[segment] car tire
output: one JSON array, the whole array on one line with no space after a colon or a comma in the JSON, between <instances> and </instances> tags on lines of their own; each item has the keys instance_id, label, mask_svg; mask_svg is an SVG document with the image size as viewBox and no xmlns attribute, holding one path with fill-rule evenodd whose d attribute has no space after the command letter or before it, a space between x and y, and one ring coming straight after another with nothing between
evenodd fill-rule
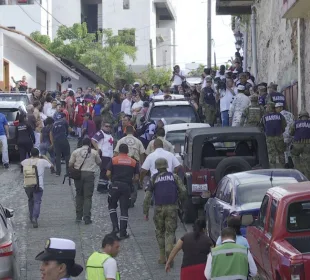
<instances>
[{"instance_id":1,"label":"car tire","mask_svg":"<svg viewBox=\"0 0 310 280\"><path fill-rule=\"evenodd\" d=\"M184 208L184 222L188 224L189 223L194 223L198 216L198 210L197 206L192 203L191 197L188 197L185 203Z\"/></svg>"},{"instance_id":2,"label":"car tire","mask_svg":"<svg viewBox=\"0 0 310 280\"><path fill-rule=\"evenodd\" d=\"M236 158L232 157L230 158L226 158L221 161L218 165L215 171L215 179L217 183L226 175L229 174L234 173L251 170L252 168L250 164L245 160L241 158Z\"/></svg>"}]
</instances>

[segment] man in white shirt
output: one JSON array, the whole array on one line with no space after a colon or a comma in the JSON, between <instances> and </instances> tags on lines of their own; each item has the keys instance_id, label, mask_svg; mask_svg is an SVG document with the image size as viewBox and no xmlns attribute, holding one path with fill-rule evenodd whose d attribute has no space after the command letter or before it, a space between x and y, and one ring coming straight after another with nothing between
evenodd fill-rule
<instances>
[{"instance_id":1,"label":"man in white shirt","mask_svg":"<svg viewBox=\"0 0 310 280\"><path fill-rule=\"evenodd\" d=\"M157 173L158 171L155 167L155 163L156 159L160 158L164 158L167 160L168 164L168 169L167 167L168 172L171 172L178 173L178 169L181 167L180 163L176 157L171 153L163 149L163 144L162 140L158 139L154 140L154 145L155 151L149 155L148 155L143 164L141 168L140 175L140 181L141 185L142 185L144 177L145 177L148 171L150 171L151 175L151 177Z\"/></svg>"},{"instance_id":2,"label":"man in white shirt","mask_svg":"<svg viewBox=\"0 0 310 280\"><path fill-rule=\"evenodd\" d=\"M164 95L164 93L160 90L160 86L155 84L155 85L152 86L153 92L154 93L150 95L150 97L151 99L156 96Z\"/></svg>"},{"instance_id":3,"label":"man in white shirt","mask_svg":"<svg viewBox=\"0 0 310 280\"><path fill-rule=\"evenodd\" d=\"M126 94L126 98L123 101L121 105L121 112L123 112L127 115L132 115L131 111L132 103L132 96L131 92L127 92Z\"/></svg>"},{"instance_id":4,"label":"man in white shirt","mask_svg":"<svg viewBox=\"0 0 310 280\"><path fill-rule=\"evenodd\" d=\"M173 85L175 89L175 93L178 93L178 86L182 85L182 83L185 79L185 72L184 74L182 70L181 70L179 65L176 65L174 68L173 75L171 79L171 80L173 83Z\"/></svg>"},{"instance_id":5,"label":"man in white shirt","mask_svg":"<svg viewBox=\"0 0 310 280\"><path fill-rule=\"evenodd\" d=\"M104 275L103 279L110 280L114 280L119 279L119 274L116 260L114 258L118 255L120 248L120 241L116 234L107 234L104 238L102 242L102 252L94 252L89 258L86 265L86 279L90 280L95 279L101 279L100 274ZM98 259L100 264L101 262L103 267L98 267Z\"/></svg>"},{"instance_id":6,"label":"man in white shirt","mask_svg":"<svg viewBox=\"0 0 310 280\"><path fill-rule=\"evenodd\" d=\"M226 81L226 90L221 90L220 92L218 88L217 93L217 99L221 100L220 101L220 108L222 124L223 128L225 126L229 126L229 113L230 105L234 97L238 92L237 88L234 85L234 83L232 79L231 78L227 78Z\"/></svg>"},{"instance_id":7,"label":"man in white shirt","mask_svg":"<svg viewBox=\"0 0 310 280\"><path fill-rule=\"evenodd\" d=\"M207 280L215 279L219 278L224 279L241 279L241 276L246 279L250 273L250 277L255 277L257 273L257 268L255 262L251 253L246 247L236 244L236 234L234 229L228 227L223 229L221 234L222 244L214 248L208 256L207 263L205 269L204 274ZM235 258L237 259L234 261L238 263L238 268L232 267L234 262L231 260ZM227 263L227 265L223 271L223 263ZM228 261L225 262L226 257ZM237 273L237 275L233 274Z\"/></svg>"},{"instance_id":8,"label":"man in white shirt","mask_svg":"<svg viewBox=\"0 0 310 280\"><path fill-rule=\"evenodd\" d=\"M46 116L49 117L53 118L53 117L55 114L57 110L57 104L58 106L57 101L58 100L54 99L51 104L52 104L52 106L48 111L47 109Z\"/></svg>"},{"instance_id":9,"label":"man in white shirt","mask_svg":"<svg viewBox=\"0 0 310 280\"><path fill-rule=\"evenodd\" d=\"M52 168L53 166L47 159L47 158L43 156L45 158L39 158L39 150L36 148L32 148L31 153L31 158L26 159L20 163L25 170L25 166L36 166L38 179L39 183L38 186L27 186L26 181L27 175L24 169L25 185L25 191L28 197L29 217L32 223L34 228L38 228L38 220L40 213L40 209L43 193L44 187L44 183L43 181L45 168Z\"/></svg>"}]
</instances>

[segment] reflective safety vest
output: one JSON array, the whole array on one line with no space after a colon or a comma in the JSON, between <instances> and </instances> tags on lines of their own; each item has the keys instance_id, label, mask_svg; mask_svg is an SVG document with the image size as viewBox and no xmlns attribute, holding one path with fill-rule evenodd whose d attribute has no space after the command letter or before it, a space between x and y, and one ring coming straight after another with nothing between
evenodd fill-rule
<instances>
[{"instance_id":1,"label":"reflective safety vest","mask_svg":"<svg viewBox=\"0 0 310 280\"><path fill-rule=\"evenodd\" d=\"M90 280L106 280L106 277L105 277L103 265L105 261L112 257L109 255L104 253L94 252L89 258L86 265L87 279ZM120 280L120 275L117 271L116 280Z\"/></svg>"},{"instance_id":2,"label":"reflective safety vest","mask_svg":"<svg viewBox=\"0 0 310 280\"><path fill-rule=\"evenodd\" d=\"M228 242L216 247L211 250L212 258L212 263L211 280L233 280L238 279L243 280L247 280L249 272L248 255L248 251L246 247L230 242Z\"/></svg>"}]
</instances>

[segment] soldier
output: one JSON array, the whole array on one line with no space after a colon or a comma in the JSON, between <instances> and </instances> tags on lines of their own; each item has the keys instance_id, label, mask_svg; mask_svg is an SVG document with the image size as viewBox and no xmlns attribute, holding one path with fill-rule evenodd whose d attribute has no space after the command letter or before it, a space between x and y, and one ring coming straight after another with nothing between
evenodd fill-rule
<instances>
[{"instance_id":1,"label":"soldier","mask_svg":"<svg viewBox=\"0 0 310 280\"><path fill-rule=\"evenodd\" d=\"M258 100L259 105L264 109L265 112L266 99L268 94L267 93L267 85L266 83L262 83L258 85L258 86L259 102Z\"/></svg>"},{"instance_id":2,"label":"soldier","mask_svg":"<svg viewBox=\"0 0 310 280\"><path fill-rule=\"evenodd\" d=\"M266 140L268 152L270 167L275 169L276 165L276 157L278 156L280 164L284 167L285 165L285 159L284 155L285 149L283 134L285 131L286 125L286 121L283 115L275 112L275 103L269 101L268 106L268 113L263 116L262 121L262 125L264 129L266 136Z\"/></svg>"},{"instance_id":3,"label":"soldier","mask_svg":"<svg viewBox=\"0 0 310 280\"><path fill-rule=\"evenodd\" d=\"M270 102L278 103L282 103L284 109L286 104L285 96L282 93L278 92L277 91L278 85L274 83L270 83L268 87L269 94L268 94L267 98L267 102L272 101Z\"/></svg>"},{"instance_id":4,"label":"soldier","mask_svg":"<svg viewBox=\"0 0 310 280\"><path fill-rule=\"evenodd\" d=\"M242 85L238 85L238 93L234 98L231 104L229 113L230 123L233 126L242 126L242 116L244 112L249 106L251 102L250 101L249 97L245 95L245 87Z\"/></svg>"},{"instance_id":5,"label":"soldier","mask_svg":"<svg viewBox=\"0 0 310 280\"><path fill-rule=\"evenodd\" d=\"M291 153L296 170L297 169L304 173L307 178L310 178L310 126L309 113L306 111L301 111L298 116L299 120L296 120L290 130L290 136L294 136L293 145L291 151Z\"/></svg>"},{"instance_id":6,"label":"soldier","mask_svg":"<svg viewBox=\"0 0 310 280\"><path fill-rule=\"evenodd\" d=\"M264 114L264 110L259 106L258 101L258 95L254 94L250 96L250 99L251 103L250 107L246 108L243 115L244 121L244 126L253 126L257 127L259 124L261 119Z\"/></svg>"},{"instance_id":7,"label":"soldier","mask_svg":"<svg viewBox=\"0 0 310 280\"><path fill-rule=\"evenodd\" d=\"M205 116L205 122L209 124L210 126L214 126L214 124L216 116L216 109L215 104L216 106L215 94L214 90L212 88L212 77L207 75L206 80L206 87L203 88L201 93L200 98L199 104L201 104L203 113Z\"/></svg>"},{"instance_id":8,"label":"soldier","mask_svg":"<svg viewBox=\"0 0 310 280\"><path fill-rule=\"evenodd\" d=\"M113 125L114 121L113 115L111 111L110 112L111 102L109 98L105 96L104 99L103 103L104 105L101 110L102 121L111 125Z\"/></svg>"},{"instance_id":9,"label":"soldier","mask_svg":"<svg viewBox=\"0 0 310 280\"><path fill-rule=\"evenodd\" d=\"M290 129L294 123L294 115L288 111L284 110L283 105L282 103L277 103L276 102L275 107L277 113L281 113L285 118L287 124L285 130L284 134L283 132L284 142L286 147L284 155L285 155L285 159L286 167L288 167L292 168L291 164L290 165L291 159L289 161L290 155L290 150L292 142L292 137L289 132Z\"/></svg>"},{"instance_id":10,"label":"soldier","mask_svg":"<svg viewBox=\"0 0 310 280\"><path fill-rule=\"evenodd\" d=\"M155 166L158 171L158 173L153 176L146 190L146 195L144 201L144 212L145 220L148 221L149 210L151 202L152 196L154 194L155 203L154 216L153 220L156 228L156 237L159 245L160 253L160 257L158 261L161 264L165 264L173 248L175 240L175 232L177 228L178 208L178 200L183 201L186 194L186 190L180 178L171 172L167 172L168 164L167 159L159 158L155 162Z\"/></svg>"}]
</instances>

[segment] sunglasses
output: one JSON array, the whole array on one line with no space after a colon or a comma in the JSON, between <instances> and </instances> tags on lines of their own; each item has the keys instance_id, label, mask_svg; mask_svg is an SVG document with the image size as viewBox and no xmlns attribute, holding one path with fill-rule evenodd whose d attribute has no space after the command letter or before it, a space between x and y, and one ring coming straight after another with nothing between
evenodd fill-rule
<instances>
[{"instance_id":1,"label":"sunglasses","mask_svg":"<svg viewBox=\"0 0 310 280\"><path fill-rule=\"evenodd\" d=\"M110 125L106 125L103 127L110 128L112 127Z\"/></svg>"}]
</instances>

